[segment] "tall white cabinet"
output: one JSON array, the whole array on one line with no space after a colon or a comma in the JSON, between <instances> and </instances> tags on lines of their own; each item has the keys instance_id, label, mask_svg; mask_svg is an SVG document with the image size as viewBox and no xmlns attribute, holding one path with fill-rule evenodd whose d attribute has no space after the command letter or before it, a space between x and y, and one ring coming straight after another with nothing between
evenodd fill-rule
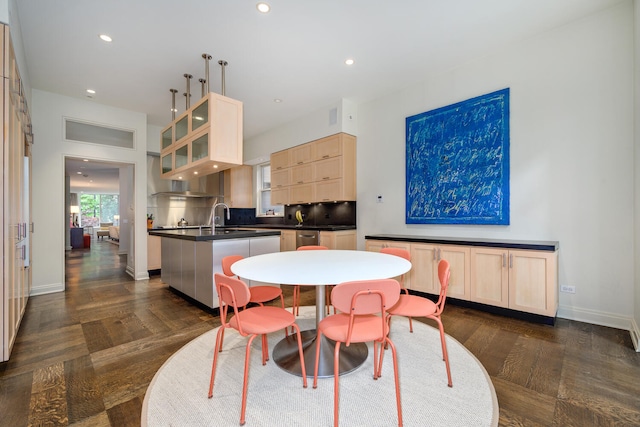
<instances>
[{"instance_id":1,"label":"tall white cabinet","mask_svg":"<svg viewBox=\"0 0 640 427\"><path fill-rule=\"evenodd\" d=\"M0 91L2 95L2 124L3 146L1 157L4 172L1 176L3 199L3 207L1 214L3 251L2 274L2 302L0 306L0 322L2 333L2 350L0 362L9 359L27 302L31 287L31 235L33 228L30 212L31 208L31 150L32 138L30 117L12 45L8 26L0 24L0 39L2 66L2 83Z\"/></svg>"}]
</instances>

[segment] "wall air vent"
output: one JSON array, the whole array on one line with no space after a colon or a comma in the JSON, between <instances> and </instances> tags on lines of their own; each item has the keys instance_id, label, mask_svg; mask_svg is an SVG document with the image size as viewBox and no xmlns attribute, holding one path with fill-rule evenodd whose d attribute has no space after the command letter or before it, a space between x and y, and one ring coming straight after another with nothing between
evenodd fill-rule
<instances>
[{"instance_id":1,"label":"wall air vent","mask_svg":"<svg viewBox=\"0 0 640 427\"><path fill-rule=\"evenodd\" d=\"M64 118L64 140L106 145L116 147L133 149L135 132L130 130L119 129L102 125L94 124L78 121L73 119Z\"/></svg>"}]
</instances>

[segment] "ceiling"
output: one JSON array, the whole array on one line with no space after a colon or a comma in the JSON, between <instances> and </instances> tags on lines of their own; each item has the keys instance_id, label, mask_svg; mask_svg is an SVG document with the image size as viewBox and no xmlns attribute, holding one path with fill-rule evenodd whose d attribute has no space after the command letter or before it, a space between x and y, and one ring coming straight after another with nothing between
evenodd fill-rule
<instances>
[{"instance_id":1,"label":"ceiling","mask_svg":"<svg viewBox=\"0 0 640 427\"><path fill-rule=\"evenodd\" d=\"M623 0L415 0L389 1L335 0L313 1L289 0L267 0L273 9L267 14L258 13L255 0L65 0L64 4L48 0L16 0L30 84L32 88L83 99L147 114L149 124L163 127L171 121L171 88L177 89L176 104L179 114L185 109L186 73L193 75L191 82L192 103L201 97L200 78L206 78L203 53L210 54L210 91L221 93L221 71L217 60L227 60L225 94L244 103L244 138L249 138L344 99L358 104L404 88L435 73L441 73L505 47L616 4ZM101 41L98 34L107 34L114 39L110 44ZM356 61L351 67L344 64L349 57ZM96 93L88 96L85 89L94 89Z\"/></svg>"}]
</instances>

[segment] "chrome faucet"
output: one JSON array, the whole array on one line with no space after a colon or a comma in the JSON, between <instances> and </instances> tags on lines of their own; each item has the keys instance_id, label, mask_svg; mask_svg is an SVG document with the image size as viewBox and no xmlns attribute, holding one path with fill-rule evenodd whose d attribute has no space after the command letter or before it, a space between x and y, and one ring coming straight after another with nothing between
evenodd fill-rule
<instances>
[{"instance_id":1,"label":"chrome faucet","mask_svg":"<svg viewBox=\"0 0 640 427\"><path fill-rule=\"evenodd\" d=\"M216 227L215 220L215 211L218 206L221 206L227 210L227 215L226 219L229 220L230 218L230 210L228 206L224 203L216 203L212 208L211 216L211 220L212 234L215 233L215 225Z\"/></svg>"}]
</instances>

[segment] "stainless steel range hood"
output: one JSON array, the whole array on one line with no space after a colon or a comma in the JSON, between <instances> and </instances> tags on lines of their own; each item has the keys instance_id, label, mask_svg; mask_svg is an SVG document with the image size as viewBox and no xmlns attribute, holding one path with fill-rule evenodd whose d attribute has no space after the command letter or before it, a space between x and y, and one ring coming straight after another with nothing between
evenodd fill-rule
<instances>
[{"instance_id":1,"label":"stainless steel range hood","mask_svg":"<svg viewBox=\"0 0 640 427\"><path fill-rule=\"evenodd\" d=\"M195 198L216 198L223 200L224 185L222 173L212 174L190 180L170 180L160 178L160 156L147 154L147 190L149 195L155 197L161 196L166 197Z\"/></svg>"}]
</instances>

